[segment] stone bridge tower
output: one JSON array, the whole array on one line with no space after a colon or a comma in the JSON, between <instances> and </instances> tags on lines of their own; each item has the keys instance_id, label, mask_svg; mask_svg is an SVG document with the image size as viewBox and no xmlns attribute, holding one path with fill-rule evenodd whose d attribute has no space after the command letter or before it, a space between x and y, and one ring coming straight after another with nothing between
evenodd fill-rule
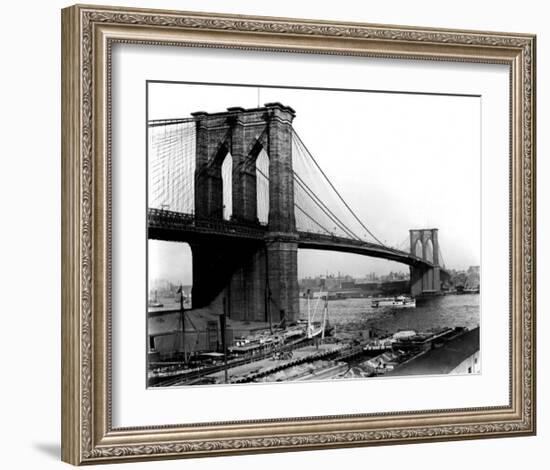
<instances>
[{"instance_id":1,"label":"stone bridge tower","mask_svg":"<svg viewBox=\"0 0 550 470\"><path fill-rule=\"evenodd\" d=\"M256 160L263 148L269 159L269 211L266 235L263 241L235 237L230 240L201 239L190 242L193 255L193 307L204 307L225 297L229 300L231 318L246 320L279 322L282 316L287 322L298 318L297 239L294 206L294 185L292 159L292 122L295 116L294 109L279 103L268 103L264 107L249 109L234 107L218 113L193 112L196 124L195 215L197 219L223 220L223 195L222 164L228 152L232 158L232 212L231 221L243 225L258 225L256 179Z\"/></svg>"},{"instance_id":2,"label":"stone bridge tower","mask_svg":"<svg viewBox=\"0 0 550 470\"><path fill-rule=\"evenodd\" d=\"M410 271L410 277L411 295L415 297L422 295L430 295L439 292L441 289L439 250L438 229L414 229L410 231L410 253L424 260L433 264L434 268L423 268L415 266L411 266Z\"/></svg>"}]
</instances>

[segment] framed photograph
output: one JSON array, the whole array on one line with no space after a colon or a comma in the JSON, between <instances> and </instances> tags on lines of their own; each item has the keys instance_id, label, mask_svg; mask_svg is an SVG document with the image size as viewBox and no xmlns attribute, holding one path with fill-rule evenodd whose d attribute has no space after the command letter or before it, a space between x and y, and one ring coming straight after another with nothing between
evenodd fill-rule
<instances>
[{"instance_id":1,"label":"framed photograph","mask_svg":"<svg viewBox=\"0 0 550 470\"><path fill-rule=\"evenodd\" d=\"M63 283L62 340L62 459L73 464L222 455L535 434L535 39L533 35L91 6L74 6L62 10L62 261Z\"/></svg>"}]
</instances>

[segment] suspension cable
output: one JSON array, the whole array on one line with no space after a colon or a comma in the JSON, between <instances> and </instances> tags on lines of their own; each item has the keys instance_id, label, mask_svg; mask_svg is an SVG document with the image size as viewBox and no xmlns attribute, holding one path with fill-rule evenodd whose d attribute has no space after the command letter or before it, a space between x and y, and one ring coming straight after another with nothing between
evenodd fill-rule
<instances>
[{"instance_id":1,"label":"suspension cable","mask_svg":"<svg viewBox=\"0 0 550 470\"><path fill-rule=\"evenodd\" d=\"M441 259L441 264L444 268L445 267L445 263L442 251L440 247L438 245L438 250L439 256Z\"/></svg>"},{"instance_id":2,"label":"suspension cable","mask_svg":"<svg viewBox=\"0 0 550 470\"><path fill-rule=\"evenodd\" d=\"M349 236L358 240L361 241L361 238L359 237L340 220L322 201L313 191L301 177L294 171L295 180L303 189L306 193L313 201L316 205L320 207L323 212L339 227Z\"/></svg>"},{"instance_id":3,"label":"suspension cable","mask_svg":"<svg viewBox=\"0 0 550 470\"><path fill-rule=\"evenodd\" d=\"M299 210L307 217L322 229L328 233L330 235L332 235L332 233L318 222L313 218L303 209L297 204L295 202L294 206Z\"/></svg>"},{"instance_id":4,"label":"suspension cable","mask_svg":"<svg viewBox=\"0 0 550 470\"><path fill-rule=\"evenodd\" d=\"M317 162L307 147L303 142L299 136L293 128L292 135L297 139L300 144L305 150L310 158L314 163L320 172L329 184L341 201L350 212L353 216L366 232L370 234L380 245L385 246L385 244L380 241L364 224L358 217L355 213L343 198L336 188L334 186Z\"/></svg>"}]
</instances>

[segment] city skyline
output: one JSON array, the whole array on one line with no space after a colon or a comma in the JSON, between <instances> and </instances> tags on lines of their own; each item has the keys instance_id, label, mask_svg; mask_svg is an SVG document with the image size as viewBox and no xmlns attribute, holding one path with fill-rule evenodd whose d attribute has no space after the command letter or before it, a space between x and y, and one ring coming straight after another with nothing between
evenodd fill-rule
<instances>
[{"instance_id":1,"label":"city skyline","mask_svg":"<svg viewBox=\"0 0 550 470\"><path fill-rule=\"evenodd\" d=\"M188 244L183 242L170 242L154 240L149 240L148 247L149 285L157 279L163 279L173 282L181 282L185 285L192 285L192 257L191 250ZM332 260L330 272L335 273L339 271L358 278L367 273L374 273L379 276L392 272L408 272L408 267L400 263L370 258L358 255L339 253L338 260ZM322 274L326 270L319 270L314 263L308 270L308 257L303 255L303 251L314 252L324 254L318 250L298 250L298 278L301 279ZM472 264L464 264L460 266L448 266L450 270L465 271L471 266L478 266L480 262ZM358 269L350 270L345 260L349 257L354 261L363 261L353 265L358 265Z\"/></svg>"},{"instance_id":2,"label":"city skyline","mask_svg":"<svg viewBox=\"0 0 550 470\"><path fill-rule=\"evenodd\" d=\"M393 277L396 278L409 279L410 277L409 273L402 271L395 272L391 271L390 272L380 274L373 272L355 276L347 273L335 273L333 272L319 273L302 277L298 277L298 282L315 279L329 279L364 281L375 281L382 280ZM157 277L153 279L149 278L150 288L156 288L161 284L187 287L192 286L192 280L185 281L176 277L170 279ZM479 266L471 266L467 269L459 270L451 269L450 273L466 273L474 269L479 270Z\"/></svg>"},{"instance_id":3,"label":"city skyline","mask_svg":"<svg viewBox=\"0 0 550 470\"><path fill-rule=\"evenodd\" d=\"M149 289L151 289L154 283L162 281L170 282L179 285L192 286L192 262L191 249L187 243L177 242L166 242L155 240L149 240ZM339 273L342 277L350 276L356 280L361 279L366 279L372 274L380 277L394 273L400 273L409 277L408 267L399 263L387 262L386 270L383 265L377 270L367 267L364 271L356 272L334 269L305 273L299 269L298 278L300 280L325 276L334 276ZM474 267L480 267L476 264L457 268L448 266L449 271L465 272Z\"/></svg>"}]
</instances>

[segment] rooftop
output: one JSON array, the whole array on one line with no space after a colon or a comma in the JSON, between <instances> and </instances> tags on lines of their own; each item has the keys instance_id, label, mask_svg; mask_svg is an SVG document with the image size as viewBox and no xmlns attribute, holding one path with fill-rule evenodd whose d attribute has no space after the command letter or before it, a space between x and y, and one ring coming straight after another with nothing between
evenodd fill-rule
<instances>
[{"instance_id":1,"label":"rooftop","mask_svg":"<svg viewBox=\"0 0 550 470\"><path fill-rule=\"evenodd\" d=\"M386 375L391 376L416 375L429 375L448 374L466 359L479 350L480 345L479 330L479 326L477 328L467 331L459 336L446 342L443 346L428 351L424 354L410 361L405 363Z\"/></svg>"}]
</instances>

